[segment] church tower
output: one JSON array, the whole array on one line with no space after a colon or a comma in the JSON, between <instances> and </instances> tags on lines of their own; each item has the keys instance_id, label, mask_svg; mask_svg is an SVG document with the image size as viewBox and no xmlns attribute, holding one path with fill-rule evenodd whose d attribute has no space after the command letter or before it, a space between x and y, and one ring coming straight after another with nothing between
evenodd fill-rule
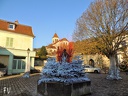
<instances>
[{"instance_id":1,"label":"church tower","mask_svg":"<svg viewBox=\"0 0 128 96\"><path fill-rule=\"evenodd\" d=\"M59 38L57 34L55 33L53 37L52 38L52 42L53 44L59 41Z\"/></svg>"}]
</instances>

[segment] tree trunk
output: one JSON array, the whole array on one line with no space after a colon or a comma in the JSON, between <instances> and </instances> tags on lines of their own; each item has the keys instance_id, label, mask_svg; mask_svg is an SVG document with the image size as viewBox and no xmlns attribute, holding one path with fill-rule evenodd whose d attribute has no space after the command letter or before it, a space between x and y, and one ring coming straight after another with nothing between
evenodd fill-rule
<instances>
[{"instance_id":1,"label":"tree trunk","mask_svg":"<svg viewBox=\"0 0 128 96\"><path fill-rule=\"evenodd\" d=\"M116 80L122 79L119 75L119 70L117 65L119 65L115 63L118 63L116 61L116 57L117 56L113 55L109 57L110 61L110 64L109 73L107 77L107 79L113 80L117 79Z\"/></svg>"}]
</instances>

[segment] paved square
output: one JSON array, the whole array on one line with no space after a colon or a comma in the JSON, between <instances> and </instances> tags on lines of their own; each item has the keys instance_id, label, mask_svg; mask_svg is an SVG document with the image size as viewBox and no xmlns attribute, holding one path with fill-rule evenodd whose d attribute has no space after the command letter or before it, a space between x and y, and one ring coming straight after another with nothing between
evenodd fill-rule
<instances>
[{"instance_id":1,"label":"paved square","mask_svg":"<svg viewBox=\"0 0 128 96\"><path fill-rule=\"evenodd\" d=\"M125 72L121 72L120 74L123 79L118 81L119 80L107 80L105 79L107 75L108 74L99 74L89 73L87 74L88 78L92 79L91 80L91 82L92 94L90 95L86 95L89 96L128 96L128 76ZM3 79L3 81L0 77L0 96L38 96L37 93L37 82L40 77L40 75L39 74L35 74L33 75L29 78L23 78L21 75L17 77L18 76L11 78L7 79Z\"/></svg>"},{"instance_id":2,"label":"paved square","mask_svg":"<svg viewBox=\"0 0 128 96\"><path fill-rule=\"evenodd\" d=\"M0 80L0 96L36 96L37 82L40 76L39 74L35 75L34 75L29 78L23 78L22 76L8 79L2 80Z\"/></svg>"}]
</instances>

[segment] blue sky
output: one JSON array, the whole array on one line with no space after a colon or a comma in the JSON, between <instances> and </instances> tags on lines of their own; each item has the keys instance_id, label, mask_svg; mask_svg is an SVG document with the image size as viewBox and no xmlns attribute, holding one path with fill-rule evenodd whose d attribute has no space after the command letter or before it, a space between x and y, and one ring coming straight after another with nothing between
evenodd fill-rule
<instances>
[{"instance_id":1,"label":"blue sky","mask_svg":"<svg viewBox=\"0 0 128 96\"><path fill-rule=\"evenodd\" d=\"M35 36L34 41L34 48L40 48L41 46L45 46L51 43L52 42L52 38L55 32L57 33L60 39L63 38L67 38L70 42L72 39L72 35L75 29L75 25L76 21L89 6L90 4L93 0L0 0L0 19L1 19L14 22L16 20L18 20L20 24L24 24L27 25L32 26L33 32Z\"/></svg>"}]
</instances>

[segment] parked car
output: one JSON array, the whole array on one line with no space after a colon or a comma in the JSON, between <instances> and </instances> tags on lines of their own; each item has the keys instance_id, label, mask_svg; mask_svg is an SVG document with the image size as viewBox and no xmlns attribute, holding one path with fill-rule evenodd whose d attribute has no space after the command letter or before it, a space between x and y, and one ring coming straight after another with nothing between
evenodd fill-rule
<instances>
[{"instance_id":1,"label":"parked car","mask_svg":"<svg viewBox=\"0 0 128 96\"><path fill-rule=\"evenodd\" d=\"M100 68L96 68L89 65L84 65L85 72L89 72L100 73L101 71L101 69Z\"/></svg>"}]
</instances>

